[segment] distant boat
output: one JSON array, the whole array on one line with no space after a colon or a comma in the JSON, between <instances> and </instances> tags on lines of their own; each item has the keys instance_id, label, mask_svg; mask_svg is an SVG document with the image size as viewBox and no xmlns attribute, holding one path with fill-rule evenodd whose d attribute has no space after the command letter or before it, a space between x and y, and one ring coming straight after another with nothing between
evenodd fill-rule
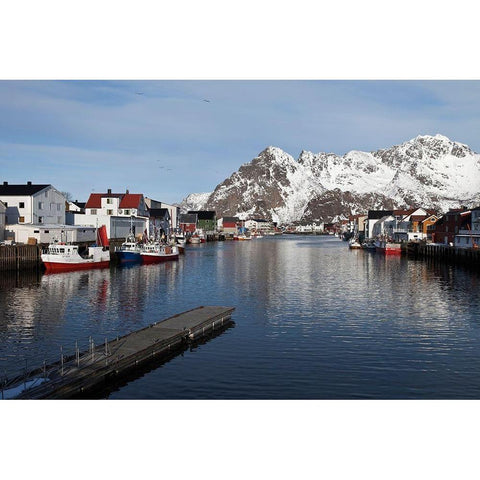
<instances>
[{"instance_id":1,"label":"distant boat","mask_svg":"<svg viewBox=\"0 0 480 480\"><path fill-rule=\"evenodd\" d=\"M349 248L352 249L361 249L362 247L362 246L355 238L351 238L349 241Z\"/></svg>"},{"instance_id":2,"label":"distant boat","mask_svg":"<svg viewBox=\"0 0 480 480\"><path fill-rule=\"evenodd\" d=\"M64 242L55 242L49 245L46 250L40 257L48 273L99 268L105 268L109 266L110 262L110 257L109 244L106 232L106 227L103 225L97 232L97 244L89 247L86 255L80 255L78 245L74 245Z\"/></svg>"},{"instance_id":3,"label":"distant boat","mask_svg":"<svg viewBox=\"0 0 480 480\"><path fill-rule=\"evenodd\" d=\"M370 240L371 241L367 241L362 244L362 248L368 251L372 251L374 252L376 251L376 247L374 242Z\"/></svg>"},{"instance_id":4,"label":"distant boat","mask_svg":"<svg viewBox=\"0 0 480 480\"><path fill-rule=\"evenodd\" d=\"M167 245L161 244L157 242L147 243L141 246L140 253L142 263L147 264L164 262L165 261L177 260L179 256L179 251L177 245Z\"/></svg>"},{"instance_id":5,"label":"distant boat","mask_svg":"<svg viewBox=\"0 0 480 480\"><path fill-rule=\"evenodd\" d=\"M401 245L400 243L390 242L386 240L376 240L375 243L376 251L381 253L388 254L400 255L402 253L401 249Z\"/></svg>"},{"instance_id":6,"label":"distant boat","mask_svg":"<svg viewBox=\"0 0 480 480\"><path fill-rule=\"evenodd\" d=\"M251 237L244 234L234 235L233 240L241 241L250 240L251 240Z\"/></svg>"},{"instance_id":7,"label":"distant boat","mask_svg":"<svg viewBox=\"0 0 480 480\"><path fill-rule=\"evenodd\" d=\"M189 242L192 244L200 244L201 242L201 240L197 233L195 234L190 237Z\"/></svg>"},{"instance_id":8,"label":"distant boat","mask_svg":"<svg viewBox=\"0 0 480 480\"><path fill-rule=\"evenodd\" d=\"M125 241L121 246L115 249L115 253L120 263L141 263L140 246L137 242L135 236L130 232Z\"/></svg>"}]
</instances>

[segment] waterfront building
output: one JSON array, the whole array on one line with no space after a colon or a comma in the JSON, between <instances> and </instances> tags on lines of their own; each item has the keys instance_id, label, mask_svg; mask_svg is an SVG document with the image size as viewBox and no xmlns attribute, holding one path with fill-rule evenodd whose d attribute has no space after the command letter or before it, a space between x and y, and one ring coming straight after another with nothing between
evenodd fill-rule
<instances>
[{"instance_id":1,"label":"waterfront building","mask_svg":"<svg viewBox=\"0 0 480 480\"><path fill-rule=\"evenodd\" d=\"M88 243L96 241L96 227L90 226L86 226L50 224L35 225L31 224L17 224L8 226L8 234L13 236L16 243L33 244L48 244L56 241L60 242L79 243Z\"/></svg>"},{"instance_id":2,"label":"waterfront building","mask_svg":"<svg viewBox=\"0 0 480 480\"><path fill-rule=\"evenodd\" d=\"M180 207L170 204L152 199L148 197L145 197L145 203L149 212L153 209L167 209L170 219L170 227L174 229L178 228L179 226Z\"/></svg>"},{"instance_id":3,"label":"waterfront building","mask_svg":"<svg viewBox=\"0 0 480 480\"><path fill-rule=\"evenodd\" d=\"M146 229L148 235L149 220L148 213L143 194L131 194L127 189L125 193L113 193L109 188L106 193L95 193L91 194L85 206L85 213L83 216L75 215L75 225L81 225L98 226L105 225L109 239L125 239L131 230L137 237L143 235Z\"/></svg>"},{"instance_id":4,"label":"waterfront building","mask_svg":"<svg viewBox=\"0 0 480 480\"><path fill-rule=\"evenodd\" d=\"M460 230L467 230L470 228L471 216L471 211L464 207L457 209L452 209L438 219L436 223L429 228L432 236L432 242L437 243L449 244L453 245L455 241L455 236L460 233Z\"/></svg>"},{"instance_id":5,"label":"waterfront building","mask_svg":"<svg viewBox=\"0 0 480 480\"><path fill-rule=\"evenodd\" d=\"M194 233L197 228L197 214L180 214L179 217L179 226L180 230L184 233Z\"/></svg>"},{"instance_id":6,"label":"waterfront building","mask_svg":"<svg viewBox=\"0 0 480 480\"><path fill-rule=\"evenodd\" d=\"M347 231L350 232L354 232L358 235L361 234L365 235L365 232L367 216L366 214L358 214L354 215L350 215L348 219Z\"/></svg>"},{"instance_id":7,"label":"waterfront building","mask_svg":"<svg viewBox=\"0 0 480 480\"><path fill-rule=\"evenodd\" d=\"M374 238L373 230L375 225L379 220L394 214L393 213L393 210L369 210L367 216L365 229L365 233L367 238ZM379 230L378 226L376 230Z\"/></svg>"},{"instance_id":8,"label":"waterfront building","mask_svg":"<svg viewBox=\"0 0 480 480\"><path fill-rule=\"evenodd\" d=\"M454 244L456 247L471 248L480 248L480 207L475 208L470 210L469 213L463 212L463 217L468 218L469 216L469 222L464 222L461 226L467 228L460 228L454 239Z\"/></svg>"},{"instance_id":9,"label":"waterfront building","mask_svg":"<svg viewBox=\"0 0 480 480\"><path fill-rule=\"evenodd\" d=\"M78 200L73 201L68 201L66 205L65 220L66 225L75 225L76 223L80 224L84 223L80 220L76 221L77 215L79 219L85 214L85 208L86 202L79 202Z\"/></svg>"},{"instance_id":10,"label":"waterfront building","mask_svg":"<svg viewBox=\"0 0 480 480\"><path fill-rule=\"evenodd\" d=\"M237 217L222 217L217 220L217 229L225 234L237 234L238 232L239 218Z\"/></svg>"},{"instance_id":11,"label":"waterfront building","mask_svg":"<svg viewBox=\"0 0 480 480\"><path fill-rule=\"evenodd\" d=\"M150 235L156 236L154 235L160 236L164 234L168 236L171 232L172 229L171 226L172 223L169 210L166 208L149 208L149 229Z\"/></svg>"},{"instance_id":12,"label":"waterfront building","mask_svg":"<svg viewBox=\"0 0 480 480\"><path fill-rule=\"evenodd\" d=\"M5 181L0 186L0 199L6 207L5 214L5 239L19 243L21 241L16 237L17 225L33 225L38 229L45 225L65 225L65 211L66 199L64 195L50 184L33 184L29 181L25 184L10 184Z\"/></svg>"},{"instance_id":13,"label":"waterfront building","mask_svg":"<svg viewBox=\"0 0 480 480\"><path fill-rule=\"evenodd\" d=\"M197 229L201 229L205 232L214 232L216 229L216 211L187 211L188 214L197 214Z\"/></svg>"},{"instance_id":14,"label":"waterfront building","mask_svg":"<svg viewBox=\"0 0 480 480\"><path fill-rule=\"evenodd\" d=\"M65 196L50 184L33 184L29 181L25 184L10 184L4 181L0 188L0 200L6 205L5 220L6 225L21 224L34 224L38 225L47 224L65 224L65 204L66 200Z\"/></svg>"},{"instance_id":15,"label":"waterfront building","mask_svg":"<svg viewBox=\"0 0 480 480\"><path fill-rule=\"evenodd\" d=\"M4 242L5 224L5 216L6 208L5 204L1 201L0 202L0 242Z\"/></svg>"},{"instance_id":16,"label":"waterfront building","mask_svg":"<svg viewBox=\"0 0 480 480\"><path fill-rule=\"evenodd\" d=\"M263 219L257 219L251 219L244 221L244 225L248 230L253 231L264 233L268 231L274 230L274 226L273 223L267 220Z\"/></svg>"}]
</instances>

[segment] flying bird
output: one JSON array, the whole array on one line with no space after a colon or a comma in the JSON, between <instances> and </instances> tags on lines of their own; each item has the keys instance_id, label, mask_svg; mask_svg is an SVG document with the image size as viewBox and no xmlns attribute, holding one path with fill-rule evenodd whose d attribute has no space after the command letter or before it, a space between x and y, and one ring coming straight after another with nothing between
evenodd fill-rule
<instances>
[{"instance_id":1,"label":"flying bird","mask_svg":"<svg viewBox=\"0 0 480 480\"><path fill-rule=\"evenodd\" d=\"M206 102L210 103L210 100L206 99L203 99L204 102Z\"/></svg>"},{"instance_id":2,"label":"flying bird","mask_svg":"<svg viewBox=\"0 0 480 480\"><path fill-rule=\"evenodd\" d=\"M142 92L136 92L137 95L144 95L144 93Z\"/></svg>"}]
</instances>

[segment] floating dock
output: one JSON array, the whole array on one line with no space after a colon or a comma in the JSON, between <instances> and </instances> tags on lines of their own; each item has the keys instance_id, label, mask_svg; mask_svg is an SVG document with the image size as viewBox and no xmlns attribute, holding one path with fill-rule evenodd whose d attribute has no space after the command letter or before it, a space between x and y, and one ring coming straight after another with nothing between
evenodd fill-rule
<instances>
[{"instance_id":1,"label":"floating dock","mask_svg":"<svg viewBox=\"0 0 480 480\"><path fill-rule=\"evenodd\" d=\"M230 322L234 307L209 306L201 306L155 323L139 330L97 346L91 345L89 350L81 353L77 351L73 356L62 358L60 362L44 366L15 381L8 386L10 391L21 390L18 394L7 397L18 399L64 399L84 395L89 391L108 387L109 382L118 381L119 377L154 358L159 358L171 355L176 350L180 349L187 344Z\"/></svg>"}]
</instances>

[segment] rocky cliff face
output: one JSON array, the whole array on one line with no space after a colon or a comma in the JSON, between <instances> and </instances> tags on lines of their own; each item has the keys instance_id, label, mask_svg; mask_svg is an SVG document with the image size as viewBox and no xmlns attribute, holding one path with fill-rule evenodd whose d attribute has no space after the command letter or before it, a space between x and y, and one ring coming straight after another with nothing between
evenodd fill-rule
<instances>
[{"instance_id":1,"label":"rocky cliff face","mask_svg":"<svg viewBox=\"0 0 480 480\"><path fill-rule=\"evenodd\" d=\"M353 214L365 212L369 209L389 208L407 208L411 206L423 206L443 211L462 205L480 205L480 157L467 146L450 140L442 135L429 136L419 136L400 145L374 152L351 151L341 157L334 154L302 152L297 160L277 147L268 147L250 162L243 165L229 178L217 186L210 195L203 194L204 203L199 208L216 209L217 216L262 217L282 223L297 221L330 221Z\"/></svg>"}]
</instances>

